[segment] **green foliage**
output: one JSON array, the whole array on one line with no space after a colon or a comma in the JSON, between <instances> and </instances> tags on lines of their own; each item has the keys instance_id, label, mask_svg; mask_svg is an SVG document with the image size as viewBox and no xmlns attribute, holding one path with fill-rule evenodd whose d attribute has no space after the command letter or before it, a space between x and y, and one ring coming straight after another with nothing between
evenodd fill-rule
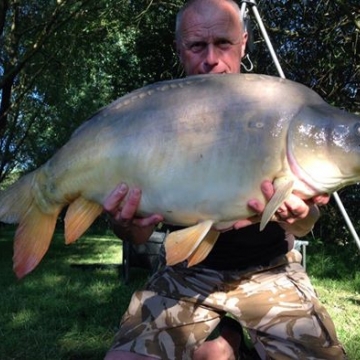
<instances>
[{"instance_id":1,"label":"green foliage","mask_svg":"<svg viewBox=\"0 0 360 360\"><path fill-rule=\"evenodd\" d=\"M350 242L347 244L337 244L331 241L326 241L326 238L322 238L313 240L309 239L308 254L309 264L307 269L309 274L318 278L325 278L335 280L341 280L345 278L354 280L353 287L355 291L360 292L360 283L356 280L358 277L358 265L360 258L360 254L354 242Z\"/></svg>"},{"instance_id":2,"label":"green foliage","mask_svg":"<svg viewBox=\"0 0 360 360\"><path fill-rule=\"evenodd\" d=\"M334 198L332 196L330 202L325 206L321 207L321 215L320 219L315 225L312 234L308 235L307 239L313 243L313 238L317 239L317 243L319 244L318 251L322 251L322 246L325 250L330 249L330 252L337 252L331 245L335 245L340 253L344 254L345 258L348 258L350 263L357 263L360 259L360 252L355 243L353 236L349 230L342 214ZM360 188L358 184L340 190L338 193L349 217L359 236L360 222L360 210L358 205L360 193Z\"/></svg>"},{"instance_id":3,"label":"green foliage","mask_svg":"<svg viewBox=\"0 0 360 360\"><path fill-rule=\"evenodd\" d=\"M359 87L360 81L360 45L359 41L360 21L358 1L331 1L327 0L317 1L313 0L305 1L271 0L269 1L260 1L258 7L285 74L289 78L311 87L330 103L354 112L359 111L360 99ZM253 56L255 67L255 72L276 74L276 70L268 54L264 50L265 45L255 26L256 51Z\"/></svg>"}]
</instances>

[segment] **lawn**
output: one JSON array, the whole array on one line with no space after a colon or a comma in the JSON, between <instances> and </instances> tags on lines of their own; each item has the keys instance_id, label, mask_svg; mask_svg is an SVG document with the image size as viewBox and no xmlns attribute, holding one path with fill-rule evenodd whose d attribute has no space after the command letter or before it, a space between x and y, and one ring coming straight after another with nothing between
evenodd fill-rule
<instances>
[{"instance_id":1,"label":"lawn","mask_svg":"<svg viewBox=\"0 0 360 360\"><path fill-rule=\"evenodd\" d=\"M0 238L1 253L0 304L0 360L20 359L25 360L51 360L102 359L112 340L121 315L126 309L131 295L135 288L139 287L146 277L146 271L134 268L131 273L131 282L128 286L123 284L121 274L122 246L120 241L113 236L104 236L96 235L86 236L73 245L65 246L62 235L56 235L46 256L37 268L25 278L18 281L12 271L12 233L2 231Z\"/></svg>"},{"instance_id":2,"label":"lawn","mask_svg":"<svg viewBox=\"0 0 360 360\"><path fill-rule=\"evenodd\" d=\"M56 234L49 250L42 262L34 271L22 280L17 280L12 271L12 231L2 228L0 234L1 258L0 299L0 360L65 360L102 359L111 343L121 315L125 311L131 295L146 279L147 271L140 269L132 269L129 286L123 283L121 273L122 243L112 235L87 235L73 245L65 246L61 232ZM333 317L341 340L347 349L350 360L360 360L360 330L357 326L360 322L360 272L343 271L334 277L327 274L329 267L343 268L338 259L332 260L327 254L317 253L312 255L311 245L308 249L308 268L321 299Z\"/></svg>"}]
</instances>

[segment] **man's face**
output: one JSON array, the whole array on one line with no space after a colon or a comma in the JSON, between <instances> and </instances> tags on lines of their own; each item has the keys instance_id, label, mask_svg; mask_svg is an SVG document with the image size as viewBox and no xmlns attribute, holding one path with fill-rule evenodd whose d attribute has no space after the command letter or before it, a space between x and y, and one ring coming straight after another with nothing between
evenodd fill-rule
<instances>
[{"instance_id":1,"label":"man's face","mask_svg":"<svg viewBox=\"0 0 360 360\"><path fill-rule=\"evenodd\" d=\"M208 6L201 11L194 11L190 7L184 12L179 30L179 36L177 42L177 50L186 74L189 75L213 73L236 73L240 72L241 57L243 57L247 38L247 34L243 30L239 18L239 12L234 9L230 4L222 2L217 5L212 5Z\"/></svg>"}]
</instances>

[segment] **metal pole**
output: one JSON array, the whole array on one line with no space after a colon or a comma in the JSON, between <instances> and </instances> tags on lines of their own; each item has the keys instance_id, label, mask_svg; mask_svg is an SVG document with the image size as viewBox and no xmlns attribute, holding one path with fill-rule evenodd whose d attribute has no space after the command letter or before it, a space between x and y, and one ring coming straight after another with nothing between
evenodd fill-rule
<instances>
[{"instance_id":1,"label":"metal pole","mask_svg":"<svg viewBox=\"0 0 360 360\"><path fill-rule=\"evenodd\" d=\"M285 79L285 75L281 67L281 66L271 42L264 25L259 13L257 9L256 2L253 0L249 0L251 1L243 1L241 8L241 13L242 19L245 12L246 4L249 4L258 23L260 29L272 58L280 77Z\"/></svg>"},{"instance_id":2,"label":"metal pole","mask_svg":"<svg viewBox=\"0 0 360 360\"><path fill-rule=\"evenodd\" d=\"M286 78L274 49L268 35L262 20L257 9L256 0L243 0L241 7L241 17L243 20L245 13L247 4L250 5L254 15L258 23L260 29L268 48L275 65L280 77L284 79ZM346 210L337 192L334 192L333 195L339 209L342 214L350 232L360 251L360 240L355 229L351 220L348 215Z\"/></svg>"},{"instance_id":3,"label":"metal pole","mask_svg":"<svg viewBox=\"0 0 360 360\"><path fill-rule=\"evenodd\" d=\"M344 218L349 230L353 237L360 251L360 240L354 227L341 200L337 192L334 192L333 195L342 214Z\"/></svg>"}]
</instances>

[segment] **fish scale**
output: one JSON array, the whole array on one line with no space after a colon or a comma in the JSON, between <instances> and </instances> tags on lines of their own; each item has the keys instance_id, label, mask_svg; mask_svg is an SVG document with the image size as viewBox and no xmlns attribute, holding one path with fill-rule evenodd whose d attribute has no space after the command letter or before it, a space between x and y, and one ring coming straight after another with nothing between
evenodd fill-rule
<instances>
[{"instance_id":1,"label":"fish scale","mask_svg":"<svg viewBox=\"0 0 360 360\"><path fill-rule=\"evenodd\" d=\"M201 75L156 83L134 91L100 110L76 130L68 142L43 166L24 176L0 194L0 221L19 224L14 241L14 270L19 279L34 269L48 250L59 213L68 205L65 220L65 242L70 243L79 238L102 212L104 201L119 182L126 182L130 187L139 186L142 190L142 198L137 215L161 214L167 223L183 226L184 229L171 233L166 240L165 247L169 266L188 259L188 267L201 262L211 250L219 235L219 231L229 228L237 221L254 215L246 204L254 197L267 203L259 187L263 180L273 180L276 193L267 204L261 222L261 229L273 218L273 214L292 192L304 199L324 193L330 193L360 180L360 118L329 105L318 94L301 84L271 76L250 74L226 74L220 75Z\"/></svg>"}]
</instances>

